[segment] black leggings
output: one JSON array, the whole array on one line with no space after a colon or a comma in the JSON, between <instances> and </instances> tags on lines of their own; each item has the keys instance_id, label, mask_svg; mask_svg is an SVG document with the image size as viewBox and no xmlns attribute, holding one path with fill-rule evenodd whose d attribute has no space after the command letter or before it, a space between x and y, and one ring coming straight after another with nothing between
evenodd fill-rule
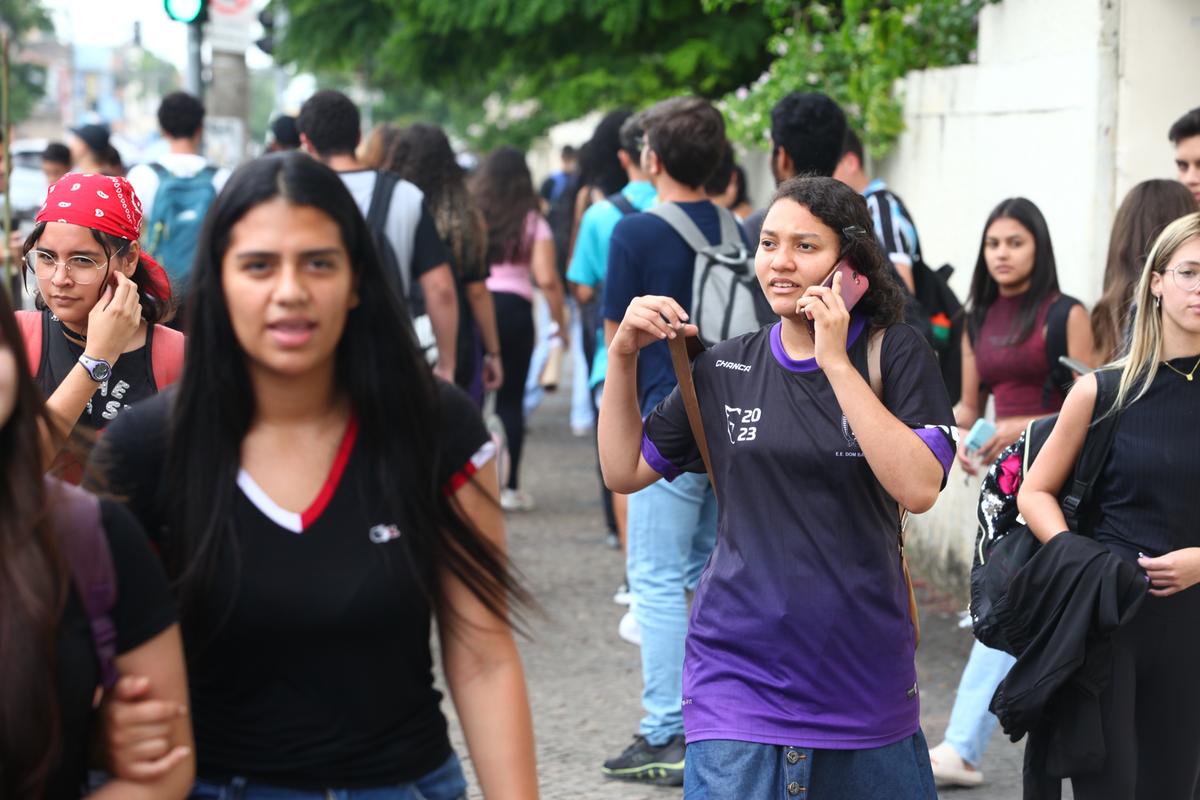
<instances>
[{"instance_id":1,"label":"black leggings","mask_svg":"<svg viewBox=\"0 0 1200 800\"><path fill-rule=\"evenodd\" d=\"M1100 697L1106 751L1105 768L1100 772L1071 779L1076 800L1194 800L1200 787L1200 634L1200 586L1163 598L1148 596L1134 619L1118 630L1114 638L1112 682Z\"/></svg>"},{"instance_id":2,"label":"black leggings","mask_svg":"<svg viewBox=\"0 0 1200 800\"><path fill-rule=\"evenodd\" d=\"M525 426L523 403L526 383L534 345L534 323L531 303L518 295L497 291L493 296L501 349L501 358L504 375L504 381L496 396L496 412L504 426L511 463L507 488L518 488L519 469Z\"/></svg>"}]
</instances>

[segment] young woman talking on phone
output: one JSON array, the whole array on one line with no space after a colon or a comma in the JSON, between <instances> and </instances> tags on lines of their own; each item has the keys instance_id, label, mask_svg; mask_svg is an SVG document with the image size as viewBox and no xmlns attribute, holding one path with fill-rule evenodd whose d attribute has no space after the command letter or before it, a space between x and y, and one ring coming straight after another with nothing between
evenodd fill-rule
<instances>
[{"instance_id":1,"label":"young woman talking on phone","mask_svg":"<svg viewBox=\"0 0 1200 800\"><path fill-rule=\"evenodd\" d=\"M1200 613L1200 526L1200 494L1194 490L1195 476L1200 474L1200 430L1194 420L1200 401L1200 261L1200 213L1191 213L1167 225L1150 252L1133 297L1138 306L1128 353L1113 366L1120 371L1115 411L1118 416L1111 450L1095 485L1092 536L1112 553L1145 569L1150 592L1131 620L1119 627L1112 639L1112 674L1098 700L1106 754L1099 772L1072 777L1074 796L1080 800L1170 800L1196 797L1200 784L1200 641L1195 634ZM1069 395L1056 424L1019 491L1018 504L1033 533L1045 544L1060 535L1070 535L1057 497L1082 450L1097 399L1096 377L1084 376Z\"/></svg>"},{"instance_id":2,"label":"young woman talking on phone","mask_svg":"<svg viewBox=\"0 0 1200 800\"><path fill-rule=\"evenodd\" d=\"M1057 349L1086 366L1091 366L1094 348L1089 313L1079 302L1060 293L1053 249L1047 224L1038 207L1026 198L1008 198L995 207L985 223L967 305L967 321L962 350L962 399L954 411L960 430L958 462L970 476L990 466L1000 452L1017 440L1031 420L1058 412L1066 394L1061 382L1070 382L1072 372L1051 362ZM979 766L998 719L987 709L997 686L1012 666L1014 657L976 642L960 680L945 740L931 751L932 766L939 785L976 786L984 781ZM983 416L989 394L994 398L996 421L991 435L977 443L968 433Z\"/></svg>"},{"instance_id":3,"label":"young woman talking on phone","mask_svg":"<svg viewBox=\"0 0 1200 800\"><path fill-rule=\"evenodd\" d=\"M89 430L102 430L128 406L165 388L177 376L183 358L183 336L156 323L166 319L172 308L169 282L163 269L138 246L142 205L126 179L103 175L69 173L50 187L36 225L24 244L24 262L37 281L36 299L40 312L17 312L34 378L47 399L46 406L57 426L51 450L78 424Z\"/></svg>"},{"instance_id":4,"label":"young woman talking on phone","mask_svg":"<svg viewBox=\"0 0 1200 800\"><path fill-rule=\"evenodd\" d=\"M952 413L933 352L914 331L901 323L903 299L872 233L867 205L853 190L830 178L797 178L780 185L764 222L755 264L760 285L781 322L720 344L696 358L693 374L719 502L718 540L695 594L686 642L683 709L687 746L684 792L687 799L805 795L815 799L850 797L934 798L934 788L920 721L914 658L916 635L898 540L902 507L919 513L933 506L954 457ZM611 489L629 494L661 478L706 470L678 388L643 421L638 411L636 380L638 351L652 342L696 333L679 303L665 297L640 297L631 304L609 348L610 370L600 416L601 461ZM843 299L843 280L868 280L869 288L851 310ZM870 351L878 346L882 400L871 385ZM820 285L842 263L831 288Z\"/></svg>"}]
</instances>

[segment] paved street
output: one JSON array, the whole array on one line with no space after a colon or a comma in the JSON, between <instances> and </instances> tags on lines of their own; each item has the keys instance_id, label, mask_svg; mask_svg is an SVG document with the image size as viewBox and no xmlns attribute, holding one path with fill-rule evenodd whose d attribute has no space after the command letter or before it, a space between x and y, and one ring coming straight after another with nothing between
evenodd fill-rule
<instances>
[{"instance_id":1,"label":"paved street","mask_svg":"<svg viewBox=\"0 0 1200 800\"><path fill-rule=\"evenodd\" d=\"M567 422L566 396L551 396L534 416L527 442L522 484L537 499L538 511L509 516L509 537L513 553L544 611L531 621L532 639L521 642L532 700L543 798L558 800L670 800L681 796L681 790L608 781L600 774L600 762L623 749L636 729L639 715L640 671L638 649L620 640L615 629L624 609L612 603L612 593L622 579L622 557L605 546L594 472L593 452L588 440L572 438ZM924 729L931 747L941 741L960 673L972 642L969 631L957 628L957 604L926 589L921 592L923 641L919 654ZM944 790L940 796L954 800L997 800L1020 797L1021 745L1012 745L997 731L983 768L988 782L977 790ZM461 737L455 729L456 748L466 759ZM453 718L453 707L447 701L446 712ZM472 798L482 796L473 787Z\"/></svg>"}]
</instances>

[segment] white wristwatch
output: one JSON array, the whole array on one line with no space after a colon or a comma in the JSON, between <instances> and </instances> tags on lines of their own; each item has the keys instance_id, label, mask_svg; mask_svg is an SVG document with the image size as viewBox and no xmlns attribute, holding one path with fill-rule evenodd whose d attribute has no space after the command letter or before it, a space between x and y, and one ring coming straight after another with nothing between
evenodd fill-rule
<instances>
[{"instance_id":1,"label":"white wristwatch","mask_svg":"<svg viewBox=\"0 0 1200 800\"><path fill-rule=\"evenodd\" d=\"M78 361L85 369L91 378L98 383L102 383L110 377L112 369L110 363L101 359L93 359L86 355L80 355Z\"/></svg>"}]
</instances>

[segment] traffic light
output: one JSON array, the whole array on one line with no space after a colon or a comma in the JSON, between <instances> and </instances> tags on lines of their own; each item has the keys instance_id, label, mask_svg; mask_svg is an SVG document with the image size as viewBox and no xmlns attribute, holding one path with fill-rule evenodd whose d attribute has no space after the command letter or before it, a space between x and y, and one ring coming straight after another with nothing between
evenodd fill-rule
<instances>
[{"instance_id":1,"label":"traffic light","mask_svg":"<svg viewBox=\"0 0 1200 800\"><path fill-rule=\"evenodd\" d=\"M207 0L164 0L164 7L168 16L174 20L186 23L201 23L207 21Z\"/></svg>"},{"instance_id":2,"label":"traffic light","mask_svg":"<svg viewBox=\"0 0 1200 800\"><path fill-rule=\"evenodd\" d=\"M258 13L258 20L262 27L263 32L263 36L255 41L256 46L266 54L273 54L277 43L277 38L275 13L269 6Z\"/></svg>"}]
</instances>

